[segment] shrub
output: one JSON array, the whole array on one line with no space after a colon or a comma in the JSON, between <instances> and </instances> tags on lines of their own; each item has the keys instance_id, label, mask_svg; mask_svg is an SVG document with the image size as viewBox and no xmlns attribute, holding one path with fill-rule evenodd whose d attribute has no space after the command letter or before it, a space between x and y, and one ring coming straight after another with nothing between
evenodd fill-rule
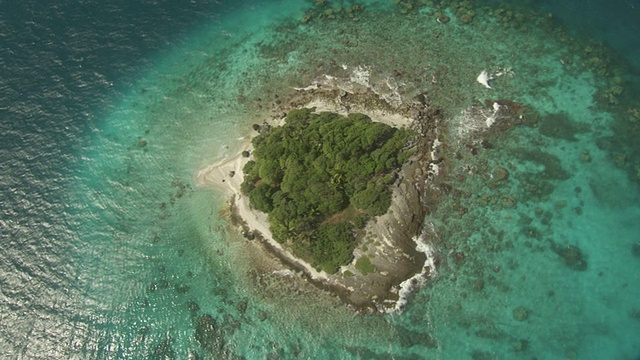
<instances>
[{"instance_id":1,"label":"shrub","mask_svg":"<svg viewBox=\"0 0 640 360\"><path fill-rule=\"evenodd\" d=\"M364 255L361 257L357 259L354 267L358 270L364 275L374 272L376 268L375 267L371 262L368 256Z\"/></svg>"}]
</instances>

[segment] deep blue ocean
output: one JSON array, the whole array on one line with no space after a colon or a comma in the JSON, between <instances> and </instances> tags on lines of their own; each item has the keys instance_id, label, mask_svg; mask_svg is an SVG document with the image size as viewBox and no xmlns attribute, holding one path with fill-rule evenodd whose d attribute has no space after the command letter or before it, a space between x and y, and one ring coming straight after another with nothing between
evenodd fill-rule
<instances>
[{"instance_id":1,"label":"deep blue ocean","mask_svg":"<svg viewBox=\"0 0 640 360\"><path fill-rule=\"evenodd\" d=\"M242 137L253 118L239 103L251 93L251 86L242 76L253 67L242 51L262 29L283 22L279 37L300 23L304 9L314 5L314 1L238 1L216 0L66 1L0 0L0 358L5 359L299 359L466 359L640 359L640 159L630 139L610 140L625 155L622 168L638 172L638 179L604 170L585 173L584 184L558 185L558 193L568 194L569 208L580 201L575 194L590 187L601 202L596 213L587 209L564 214L561 238L580 245L588 256L590 269L601 266L605 275L592 274L599 287L572 270L566 273L570 286L560 281L566 275L554 269L540 276L558 280L555 297L571 302L538 310L547 317L536 320L536 310L529 309L553 296L533 297L526 290L502 294L503 304L478 303L466 328L447 314L468 295L449 303L429 291L446 292L452 281L437 281L414 296L406 313L381 317L358 316L327 299L309 305L306 299L315 297L272 280L266 285L237 269L254 260L243 253L248 249L220 216L221 194L193 185L193 172L233 149L233 139ZM555 24L577 39L598 41L613 54L612 63L624 70L625 100L640 106L640 1L608 0L513 1L516 8L554 14ZM519 334L532 334L530 339L510 337L509 324L481 316L504 305L505 319L512 321L512 308L527 302L531 326L512 331ZM531 273L536 261L557 260L555 255L534 254L529 260L492 259L515 272ZM593 142L582 132L577 157ZM552 198L549 211L558 211L568 203ZM293 49L283 62L299 61ZM575 153L559 144L555 150L565 154ZM559 334L567 334L563 346L556 343ZM507 228L517 221L495 220ZM596 162L598 157L595 145L589 152ZM487 324L480 336L475 324ZM295 49L298 36L286 44ZM532 288L547 281L525 283ZM611 259L608 254L623 253L620 258ZM521 303L506 303L512 297ZM306 79L303 71L295 79Z\"/></svg>"}]
</instances>

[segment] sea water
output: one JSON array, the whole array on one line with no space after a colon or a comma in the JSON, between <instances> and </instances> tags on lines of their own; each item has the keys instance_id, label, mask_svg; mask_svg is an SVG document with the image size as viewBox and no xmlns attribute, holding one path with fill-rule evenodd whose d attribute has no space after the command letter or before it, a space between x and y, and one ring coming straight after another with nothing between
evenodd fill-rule
<instances>
[{"instance_id":1,"label":"sea water","mask_svg":"<svg viewBox=\"0 0 640 360\"><path fill-rule=\"evenodd\" d=\"M371 2L359 17L306 25L301 22L312 3L299 1L221 2L61 3L51 5L25 1L6 3L0 12L2 113L2 223L0 355L4 358L305 358L564 359L636 358L640 353L640 276L640 216L637 168L637 123L620 119L622 113L634 117L634 83L637 79L637 3L618 2L603 10L600 2L526 4L524 9L557 15L549 31L502 29L479 13L471 26L462 26L450 12L451 23L437 24L429 7L404 12L388 2ZM420 87L443 106L451 127L461 126L457 116L486 99L504 98L527 104L543 115L537 127L518 126L474 156L460 137L441 140L469 151L451 164L450 172L460 175L459 191L471 195L451 199L424 220L442 269L411 297L404 312L372 317L355 315L337 300L290 273L227 224L223 195L212 189L194 187L194 172L238 150L237 143L279 98L329 72L350 79L364 69L372 82L409 94ZM609 64L625 89L621 102L598 106L594 100L605 88L594 57L611 57ZM509 170L509 179L496 190L487 187L496 166ZM563 257L563 249L578 249L587 268L578 270ZM491 91L474 81L485 68L494 74ZM604 41L618 53L600 53L589 37ZM483 194L497 201L481 203ZM578 51L571 44L584 40Z\"/></svg>"}]
</instances>

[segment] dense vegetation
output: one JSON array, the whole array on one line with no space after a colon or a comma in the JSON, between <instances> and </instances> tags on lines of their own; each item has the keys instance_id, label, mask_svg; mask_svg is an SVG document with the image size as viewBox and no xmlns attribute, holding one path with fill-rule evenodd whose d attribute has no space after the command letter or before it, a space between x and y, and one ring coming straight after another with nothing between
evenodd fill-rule
<instances>
[{"instance_id":1,"label":"dense vegetation","mask_svg":"<svg viewBox=\"0 0 640 360\"><path fill-rule=\"evenodd\" d=\"M326 112L318 114L312 113L313 109L300 109L289 112L283 126L262 129L260 135L253 139L254 151L254 160L248 162L244 168L244 181L241 187L243 193L249 196L251 206L268 214L271 230L276 241L289 243L296 255L309 261L317 268L332 273L337 271L338 267L351 262L356 232L364 226L368 218L386 213L391 201L390 185L395 181L396 171L410 157L406 147L410 132L374 122L364 114L350 114L346 117Z\"/></svg>"}]
</instances>

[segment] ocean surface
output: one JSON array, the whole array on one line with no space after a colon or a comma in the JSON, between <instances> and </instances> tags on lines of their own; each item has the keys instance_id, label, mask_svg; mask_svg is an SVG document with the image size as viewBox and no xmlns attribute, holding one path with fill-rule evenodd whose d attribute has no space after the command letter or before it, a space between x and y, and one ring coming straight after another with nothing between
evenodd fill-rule
<instances>
[{"instance_id":1,"label":"ocean surface","mask_svg":"<svg viewBox=\"0 0 640 360\"><path fill-rule=\"evenodd\" d=\"M640 2L631 0L503 1L378 1L216 0L66 1L2 0L0 10L0 359L640 359ZM450 195L424 219L439 267L410 298L405 311L382 316L358 316L335 299L291 273L228 225L223 212L225 200L216 190L193 185L196 171L236 151L237 143L275 102L327 75L383 90L390 101L410 100L420 91L444 111L443 140L455 155L446 166L452 180ZM523 105L535 113L535 124L518 124L498 133L475 125L471 113L485 102L499 99L517 112ZM475 80L483 69L492 77L489 90Z\"/></svg>"}]
</instances>

